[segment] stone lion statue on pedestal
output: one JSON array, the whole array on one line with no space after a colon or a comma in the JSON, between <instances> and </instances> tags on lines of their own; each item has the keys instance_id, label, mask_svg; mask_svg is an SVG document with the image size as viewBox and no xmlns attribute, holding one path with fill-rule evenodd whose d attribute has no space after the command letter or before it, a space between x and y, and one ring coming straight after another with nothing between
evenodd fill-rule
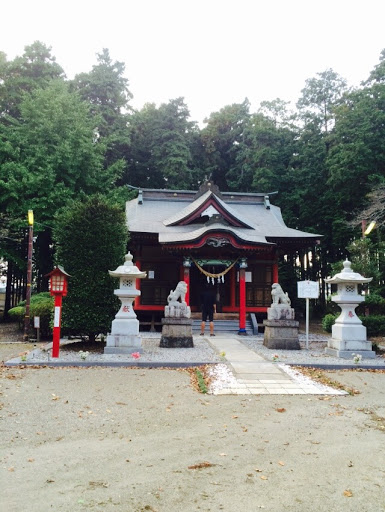
<instances>
[{"instance_id":1,"label":"stone lion statue on pedestal","mask_svg":"<svg viewBox=\"0 0 385 512\"><path fill-rule=\"evenodd\" d=\"M185 299L187 291L187 286L186 282L182 281L180 281L176 287L175 290L171 290L169 295L167 299L168 304L170 305L176 302L179 302L179 298L181 301L181 303L185 303Z\"/></svg>"},{"instance_id":2,"label":"stone lion statue on pedestal","mask_svg":"<svg viewBox=\"0 0 385 512\"><path fill-rule=\"evenodd\" d=\"M279 283L275 283L273 284L272 285L272 289L271 293L272 297L272 305L278 305L279 303L290 306L291 305L291 301L289 297L287 292L285 293Z\"/></svg>"},{"instance_id":3,"label":"stone lion statue on pedestal","mask_svg":"<svg viewBox=\"0 0 385 512\"><path fill-rule=\"evenodd\" d=\"M168 304L165 308L165 317L184 318L190 318L191 314L191 310L189 306L188 307L185 299L187 292L187 285L185 281L180 281L176 286L175 290L171 290L169 295L167 299Z\"/></svg>"}]
</instances>

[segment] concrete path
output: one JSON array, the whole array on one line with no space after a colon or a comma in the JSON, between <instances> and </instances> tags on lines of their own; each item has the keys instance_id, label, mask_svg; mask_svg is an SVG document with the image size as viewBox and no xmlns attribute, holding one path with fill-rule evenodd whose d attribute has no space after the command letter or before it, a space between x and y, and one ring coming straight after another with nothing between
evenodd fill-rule
<instances>
[{"instance_id":1,"label":"concrete path","mask_svg":"<svg viewBox=\"0 0 385 512\"><path fill-rule=\"evenodd\" d=\"M235 378L235 382L216 390L213 394L301 394L336 395L345 394L345 392L327 387L314 382L307 378L297 374L288 367L278 363L267 361L262 357L247 347L235 337L231 337L227 333L226 336L216 335L212 337L206 336L207 340L219 354L224 353L224 358L230 366Z\"/></svg>"}]
</instances>

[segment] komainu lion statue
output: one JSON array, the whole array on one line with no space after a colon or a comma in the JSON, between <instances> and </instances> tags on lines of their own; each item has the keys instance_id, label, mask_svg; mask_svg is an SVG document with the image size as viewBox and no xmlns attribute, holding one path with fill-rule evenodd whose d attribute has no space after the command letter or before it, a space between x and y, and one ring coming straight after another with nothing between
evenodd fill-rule
<instances>
[{"instance_id":1,"label":"komainu lion statue","mask_svg":"<svg viewBox=\"0 0 385 512\"><path fill-rule=\"evenodd\" d=\"M272 297L272 304L274 305L278 305L279 303L290 306L291 304L290 298L288 296L288 292L284 293L280 284L276 283L275 283L273 284L272 285L272 289L271 293Z\"/></svg>"},{"instance_id":2,"label":"komainu lion statue","mask_svg":"<svg viewBox=\"0 0 385 512\"><path fill-rule=\"evenodd\" d=\"M187 291L187 286L186 282L182 281L180 281L173 292L173 290L171 290L169 295L167 299L168 304L170 305L174 303L179 301L179 297L180 299L182 304L185 303L185 299Z\"/></svg>"}]
</instances>

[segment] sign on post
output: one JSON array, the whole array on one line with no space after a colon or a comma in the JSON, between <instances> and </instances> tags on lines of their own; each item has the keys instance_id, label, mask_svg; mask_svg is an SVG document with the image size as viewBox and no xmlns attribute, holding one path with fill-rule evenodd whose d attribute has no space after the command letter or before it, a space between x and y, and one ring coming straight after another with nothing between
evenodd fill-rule
<instances>
[{"instance_id":1,"label":"sign on post","mask_svg":"<svg viewBox=\"0 0 385 512\"><path fill-rule=\"evenodd\" d=\"M298 294L298 298L311 298L315 299L319 297L319 283L315 281L310 281L309 280L305 281L297 282Z\"/></svg>"},{"instance_id":2,"label":"sign on post","mask_svg":"<svg viewBox=\"0 0 385 512\"><path fill-rule=\"evenodd\" d=\"M306 281L297 282L298 298L306 298L306 350L309 346L309 298L316 299L319 297L319 283L315 281L306 280Z\"/></svg>"},{"instance_id":3,"label":"sign on post","mask_svg":"<svg viewBox=\"0 0 385 512\"><path fill-rule=\"evenodd\" d=\"M38 316L34 316L34 327L37 331L37 342L40 342L40 317Z\"/></svg>"}]
</instances>

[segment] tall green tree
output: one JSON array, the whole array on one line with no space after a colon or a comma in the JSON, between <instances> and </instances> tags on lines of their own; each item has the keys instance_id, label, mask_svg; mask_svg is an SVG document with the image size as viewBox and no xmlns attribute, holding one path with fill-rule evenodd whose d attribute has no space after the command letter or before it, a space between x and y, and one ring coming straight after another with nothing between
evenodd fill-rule
<instances>
[{"instance_id":1,"label":"tall green tree","mask_svg":"<svg viewBox=\"0 0 385 512\"><path fill-rule=\"evenodd\" d=\"M237 146L236 164L232 170L227 173L228 181L233 190L257 191L266 193L279 190L285 194L286 199L289 197L293 182L293 176L290 175L294 149L294 141L296 132L276 124L276 120L271 119L261 114L252 114L244 127L242 140Z\"/></svg>"},{"instance_id":2,"label":"tall green tree","mask_svg":"<svg viewBox=\"0 0 385 512\"><path fill-rule=\"evenodd\" d=\"M7 124L0 124L0 199L3 210L11 221L12 230L22 229L26 227L25 217L28 209L34 210L36 223L34 228L35 234L42 233L38 237L36 248L37 264L40 280L51 260L50 237L53 216L60 207L79 197L113 189L122 169L116 166L105 169L103 165L105 146L102 142L97 144L93 142L94 117L89 113L89 106L74 93L70 93L65 81L52 81L45 89L37 89L26 97L20 105L20 119L13 119ZM9 255L10 248L15 247L6 240L2 249ZM13 258L24 260L22 256L14 253Z\"/></svg>"},{"instance_id":3,"label":"tall green tree","mask_svg":"<svg viewBox=\"0 0 385 512\"><path fill-rule=\"evenodd\" d=\"M76 201L57 214L55 222L54 237L57 249L56 257L57 263L62 265L70 275L68 289L68 294L63 305L62 324L63 330L69 334L88 337L89 341L94 341L96 336L101 333L105 334L110 330L112 321L119 308L119 301L113 293L115 282L109 275L108 270L113 270L123 263L128 236L124 212L120 207L110 204L100 196L93 196L81 201Z\"/></svg>"},{"instance_id":4,"label":"tall green tree","mask_svg":"<svg viewBox=\"0 0 385 512\"><path fill-rule=\"evenodd\" d=\"M32 44L25 47L23 55L18 57L8 62L4 53L0 57L0 113L4 123L4 116L19 117L20 113L20 105L26 96L37 89L45 88L52 80L64 79L65 75L61 66L56 62L56 58L51 53L51 48L39 41L36 41Z\"/></svg>"},{"instance_id":5,"label":"tall green tree","mask_svg":"<svg viewBox=\"0 0 385 512\"><path fill-rule=\"evenodd\" d=\"M306 80L305 88L301 91L302 95L298 101L297 106L300 112L302 119L306 122L316 122L325 134L329 133L333 126L334 122L334 118L333 111L337 103L347 89L347 81L331 69L328 69L320 73L317 73L317 76Z\"/></svg>"},{"instance_id":6,"label":"tall green tree","mask_svg":"<svg viewBox=\"0 0 385 512\"><path fill-rule=\"evenodd\" d=\"M71 83L71 90L77 91L81 98L90 105L90 111L98 121L94 128L95 140L102 141L106 145L105 164L107 166L122 160L129 144L128 113L132 110L129 103L133 96L129 88L129 82L125 75L125 64L121 62L112 60L108 49L104 48L101 53L97 53L97 64L93 66L91 71L78 74ZM125 163L121 162L122 167Z\"/></svg>"},{"instance_id":7,"label":"tall green tree","mask_svg":"<svg viewBox=\"0 0 385 512\"><path fill-rule=\"evenodd\" d=\"M238 172L237 155L244 141L244 131L249 121L250 114L249 110L250 106L249 102L246 98L241 104L234 104L226 106L219 111L211 114L209 118L205 120L206 125L201 131L202 143L205 151L206 163L206 171L223 192L229 190L234 186L234 177Z\"/></svg>"},{"instance_id":8,"label":"tall green tree","mask_svg":"<svg viewBox=\"0 0 385 512\"><path fill-rule=\"evenodd\" d=\"M146 186L175 189L180 188L189 188L198 182L196 162L200 161L198 155L192 151L197 149L198 139L198 129L195 123L189 120L190 116L188 108L181 97L160 105L158 109L155 104L147 104L139 111L133 114L130 120L130 131L131 145L127 158L128 166L124 181L131 185L144 187Z\"/></svg>"}]
</instances>

